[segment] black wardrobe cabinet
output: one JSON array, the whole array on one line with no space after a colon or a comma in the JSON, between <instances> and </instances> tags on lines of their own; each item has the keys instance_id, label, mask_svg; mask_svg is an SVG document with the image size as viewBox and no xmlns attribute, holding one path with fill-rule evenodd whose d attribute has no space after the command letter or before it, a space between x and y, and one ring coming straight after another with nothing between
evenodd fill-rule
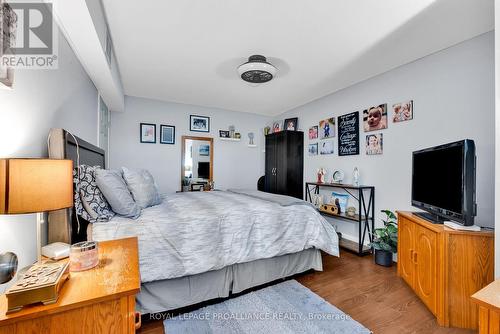
<instances>
[{"instance_id":1,"label":"black wardrobe cabinet","mask_svg":"<svg viewBox=\"0 0 500 334\"><path fill-rule=\"evenodd\" d=\"M266 136L265 156L265 191L271 193L286 195L298 198L303 200L303 166L304 144L304 133L299 131L281 131L281 132L270 134Z\"/></svg>"}]
</instances>

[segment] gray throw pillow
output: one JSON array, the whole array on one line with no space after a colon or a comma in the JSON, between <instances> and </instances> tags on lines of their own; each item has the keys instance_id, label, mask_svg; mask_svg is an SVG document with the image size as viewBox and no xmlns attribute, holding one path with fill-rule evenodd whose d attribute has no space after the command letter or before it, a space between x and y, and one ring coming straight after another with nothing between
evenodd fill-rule
<instances>
[{"instance_id":1,"label":"gray throw pillow","mask_svg":"<svg viewBox=\"0 0 500 334\"><path fill-rule=\"evenodd\" d=\"M161 198L159 194L153 178L151 174L146 170L142 169L138 170L133 170L123 167L122 166L123 177L126 183L129 190L138 206L143 209L152 206L157 205L161 203Z\"/></svg>"},{"instance_id":2,"label":"gray throw pillow","mask_svg":"<svg viewBox=\"0 0 500 334\"><path fill-rule=\"evenodd\" d=\"M134 200L124 180L120 171L112 170L97 169L95 172L95 176L97 185L107 200L114 212L122 216L134 219L138 218L141 212L141 209Z\"/></svg>"}]
</instances>

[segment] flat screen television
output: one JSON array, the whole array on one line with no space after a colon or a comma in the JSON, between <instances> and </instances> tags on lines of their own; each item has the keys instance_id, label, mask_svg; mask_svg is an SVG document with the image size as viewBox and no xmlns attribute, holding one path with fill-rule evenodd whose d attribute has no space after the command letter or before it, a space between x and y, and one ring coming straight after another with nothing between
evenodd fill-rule
<instances>
[{"instance_id":1,"label":"flat screen television","mask_svg":"<svg viewBox=\"0 0 500 334\"><path fill-rule=\"evenodd\" d=\"M210 175L210 163L208 162L198 162L198 178L209 179Z\"/></svg>"},{"instance_id":2,"label":"flat screen television","mask_svg":"<svg viewBox=\"0 0 500 334\"><path fill-rule=\"evenodd\" d=\"M420 216L435 223L441 223L445 220L451 220L466 226L473 225L476 214L475 181L476 166L475 145L473 140L468 139L413 152L412 185L412 205L428 212L426 213L415 213Z\"/></svg>"}]
</instances>

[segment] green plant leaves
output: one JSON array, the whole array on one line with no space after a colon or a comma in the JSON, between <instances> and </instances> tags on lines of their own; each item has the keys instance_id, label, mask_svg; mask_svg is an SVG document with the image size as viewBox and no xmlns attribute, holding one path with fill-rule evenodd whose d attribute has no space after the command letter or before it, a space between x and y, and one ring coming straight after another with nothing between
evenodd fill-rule
<instances>
[{"instance_id":1,"label":"green plant leaves","mask_svg":"<svg viewBox=\"0 0 500 334\"><path fill-rule=\"evenodd\" d=\"M397 217L392 211L388 210L380 210L386 215L386 219L383 219L384 227L382 228L378 228L374 230L374 239L370 246L377 250L381 250L390 251L396 254L397 250L398 234L397 221Z\"/></svg>"},{"instance_id":2,"label":"green plant leaves","mask_svg":"<svg viewBox=\"0 0 500 334\"><path fill-rule=\"evenodd\" d=\"M388 234L392 234L396 233L397 235L397 226L396 226L393 224L389 223L386 227Z\"/></svg>"},{"instance_id":3,"label":"green plant leaves","mask_svg":"<svg viewBox=\"0 0 500 334\"><path fill-rule=\"evenodd\" d=\"M382 213L386 214L388 220L393 221L397 219L396 215L391 211L389 210L381 210Z\"/></svg>"},{"instance_id":4,"label":"green plant leaves","mask_svg":"<svg viewBox=\"0 0 500 334\"><path fill-rule=\"evenodd\" d=\"M377 228L376 230L375 228L375 233L378 238L382 238L386 236L386 229L382 228Z\"/></svg>"},{"instance_id":5,"label":"green plant leaves","mask_svg":"<svg viewBox=\"0 0 500 334\"><path fill-rule=\"evenodd\" d=\"M391 245L386 243L381 243L380 245L382 249L382 250L391 251L393 250L391 249L393 249Z\"/></svg>"}]
</instances>

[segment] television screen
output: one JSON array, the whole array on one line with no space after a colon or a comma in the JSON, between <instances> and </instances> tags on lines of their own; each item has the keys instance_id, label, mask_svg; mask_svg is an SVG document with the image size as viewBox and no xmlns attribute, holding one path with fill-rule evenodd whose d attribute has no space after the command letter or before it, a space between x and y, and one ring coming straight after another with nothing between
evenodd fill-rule
<instances>
[{"instance_id":1,"label":"television screen","mask_svg":"<svg viewBox=\"0 0 500 334\"><path fill-rule=\"evenodd\" d=\"M454 146L414 153L413 160L412 200L438 208L457 213L462 213L463 209L462 205L463 201L464 149L464 145L456 145Z\"/></svg>"},{"instance_id":2,"label":"television screen","mask_svg":"<svg viewBox=\"0 0 500 334\"><path fill-rule=\"evenodd\" d=\"M210 163L208 162L198 162L198 177L201 178L208 179L210 176Z\"/></svg>"}]
</instances>

